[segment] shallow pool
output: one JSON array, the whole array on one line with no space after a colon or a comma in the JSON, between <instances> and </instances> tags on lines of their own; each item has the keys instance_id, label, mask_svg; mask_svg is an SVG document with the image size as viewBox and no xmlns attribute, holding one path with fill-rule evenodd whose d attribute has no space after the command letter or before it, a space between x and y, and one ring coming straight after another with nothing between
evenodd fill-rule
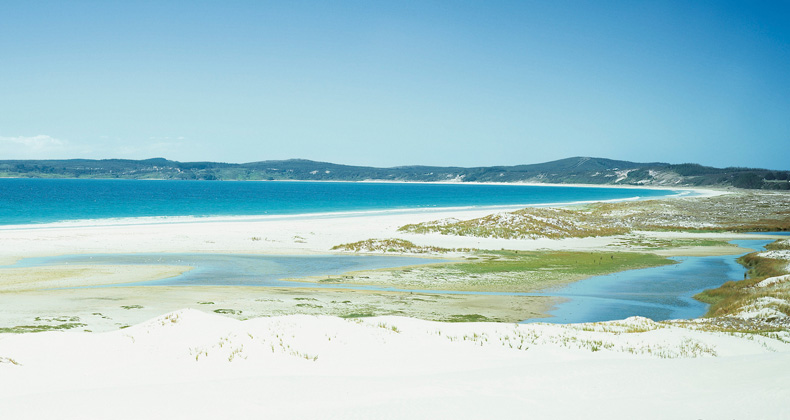
<instances>
[{"instance_id":1,"label":"shallow pool","mask_svg":"<svg viewBox=\"0 0 790 420\"><path fill-rule=\"evenodd\" d=\"M411 257L389 256L357 256L333 255L303 256L216 254L113 254L69 255L53 257L26 258L13 265L3 268L61 265L155 265L188 266L194 268L178 276L159 280L110 285L97 287L140 286L270 286L293 287L315 287L315 284L281 280L314 276L333 276L355 271L410 266L442 262L446 260Z\"/></svg>"},{"instance_id":2,"label":"shallow pool","mask_svg":"<svg viewBox=\"0 0 790 420\"><path fill-rule=\"evenodd\" d=\"M570 298L548 314L553 318L533 320L541 322L563 323L594 322L622 319L632 316L642 316L656 320L697 318L705 314L709 305L693 299L693 296L707 289L715 288L728 281L743 280L746 269L735 261L740 255L693 257L675 257L678 264L634 270L592 277L555 290L545 291L546 295ZM761 251L770 240L737 240L731 242L741 247Z\"/></svg>"}]
</instances>

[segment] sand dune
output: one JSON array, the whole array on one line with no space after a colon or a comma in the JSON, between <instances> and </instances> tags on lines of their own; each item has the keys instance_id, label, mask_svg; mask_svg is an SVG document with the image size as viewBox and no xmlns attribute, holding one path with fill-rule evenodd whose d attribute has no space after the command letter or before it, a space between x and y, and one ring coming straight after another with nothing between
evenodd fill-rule
<instances>
[{"instance_id":1,"label":"sand dune","mask_svg":"<svg viewBox=\"0 0 790 420\"><path fill-rule=\"evenodd\" d=\"M286 316L241 321L184 309L123 330L104 333L65 332L0 336L0 410L5 418L104 418L127 419L152 418L491 418L495 416L563 419L596 417L614 419L665 418L786 418L786 396L790 394L790 344L758 336L743 337L657 324L642 318L592 325L526 325L483 323L449 324L394 317L353 320L319 316Z\"/></svg>"}]
</instances>

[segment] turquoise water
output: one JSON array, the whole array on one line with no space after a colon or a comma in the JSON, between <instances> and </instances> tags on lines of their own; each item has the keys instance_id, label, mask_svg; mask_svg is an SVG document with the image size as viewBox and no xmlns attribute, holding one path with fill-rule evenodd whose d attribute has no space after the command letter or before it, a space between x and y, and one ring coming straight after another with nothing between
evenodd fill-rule
<instances>
[{"instance_id":1,"label":"turquoise water","mask_svg":"<svg viewBox=\"0 0 790 420\"><path fill-rule=\"evenodd\" d=\"M0 179L0 225L33 224L90 219L174 216L235 216L280 215L333 212L368 211L478 206L531 205L658 197L677 194L677 191L640 189L465 184L375 183L313 182L173 181L70 179Z\"/></svg>"},{"instance_id":2,"label":"turquoise water","mask_svg":"<svg viewBox=\"0 0 790 420\"><path fill-rule=\"evenodd\" d=\"M755 234L766 235L785 236L790 236L790 232L750 232L748 233Z\"/></svg>"}]
</instances>

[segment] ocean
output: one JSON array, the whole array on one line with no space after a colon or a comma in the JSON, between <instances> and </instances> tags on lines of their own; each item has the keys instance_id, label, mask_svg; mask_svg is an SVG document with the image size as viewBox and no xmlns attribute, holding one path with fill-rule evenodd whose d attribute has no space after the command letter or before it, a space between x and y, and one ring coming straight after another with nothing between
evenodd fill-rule
<instances>
[{"instance_id":1,"label":"ocean","mask_svg":"<svg viewBox=\"0 0 790 420\"><path fill-rule=\"evenodd\" d=\"M684 192L668 190L556 186L510 185L350 182L306 182L196 181L76 179L15 179L0 179L0 225L38 224L78 220L152 217L185 217L290 215L302 214L383 211L469 207L527 206L612 200L633 200L680 194Z\"/></svg>"}]
</instances>

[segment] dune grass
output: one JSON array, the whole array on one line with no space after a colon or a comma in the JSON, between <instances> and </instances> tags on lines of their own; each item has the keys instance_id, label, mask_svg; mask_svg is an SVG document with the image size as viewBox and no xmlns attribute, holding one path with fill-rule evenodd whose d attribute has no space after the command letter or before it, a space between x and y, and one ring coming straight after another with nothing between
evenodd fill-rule
<instances>
[{"instance_id":1,"label":"dune grass","mask_svg":"<svg viewBox=\"0 0 790 420\"><path fill-rule=\"evenodd\" d=\"M336 245L330 249L335 250L358 252L372 252L395 253L418 254L429 254L471 251L468 249L452 249L433 246L419 246L407 240L390 238L388 239L368 239L352 243Z\"/></svg>"},{"instance_id":2,"label":"dune grass","mask_svg":"<svg viewBox=\"0 0 790 420\"><path fill-rule=\"evenodd\" d=\"M455 314L444 320L446 322L490 322L493 320L483 315L477 314Z\"/></svg>"},{"instance_id":3,"label":"dune grass","mask_svg":"<svg viewBox=\"0 0 790 420\"><path fill-rule=\"evenodd\" d=\"M738 245L731 244L726 240L691 238L672 239L662 238L654 238L643 236L633 236L619 239L611 245L620 247L625 246L636 249L651 251L667 250L675 248L708 247L730 247L734 248Z\"/></svg>"},{"instance_id":4,"label":"dune grass","mask_svg":"<svg viewBox=\"0 0 790 420\"><path fill-rule=\"evenodd\" d=\"M26 325L11 327L0 327L0 333L6 333L17 334L38 332L55 331L66 330L76 328L81 328L87 326L87 324L75 322L52 325Z\"/></svg>"},{"instance_id":5,"label":"dune grass","mask_svg":"<svg viewBox=\"0 0 790 420\"><path fill-rule=\"evenodd\" d=\"M790 290L777 288L755 287L758 283L768 278L788 274L788 261L763 257L758 252L739 257L738 262L748 268L747 274L748 278L740 281L730 281L717 288L706 290L694 296L698 300L711 305L706 315L708 317L716 317L732 315L736 314L763 298L772 298L781 301L790 302ZM790 316L790 304L775 304L772 308ZM767 249L785 249L786 241L780 240L766 246Z\"/></svg>"},{"instance_id":6,"label":"dune grass","mask_svg":"<svg viewBox=\"0 0 790 420\"><path fill-rule=\"evenodd\" d=\"M621 235L637 231L679 231L692 233L713 232L790 231L790 194L741 192L712 197L611 203L600 203L564 208L527 208L512 212L505 212L468 220L447 219L402 226L399 231L418 234L437 233L448 235L512 239L545 238L555 239Z\"/></svg>"},{"instance_id":7,"label":"dune grass","mask_svg":"<svg viewBox=\"0 0 790 420\"><path fill-rule=\"evenodd\" d=\"M238 315L242 314L242 310L231 309L221 308L219 309L215 309L214 312L219 314L228 315Z\"/></svg>"},{"instance_id":8,"label":"dune grass","mask_svg":"<svg viewBox=\"0 0 790 420\"><path fill-rule=\"evenodd\" d=\"M398 231L420 234L435 233L446 235L483 237L511 239L542 238L558 239L563 238L580 238L598 236L610 236L624 234L631 231L626 227L617 225L588 211L577 209L545 208L528 208L508 213L499 213L475 219L461 221L455 220L444 220L401 226Z\"/></svg>"}]
</instances>

